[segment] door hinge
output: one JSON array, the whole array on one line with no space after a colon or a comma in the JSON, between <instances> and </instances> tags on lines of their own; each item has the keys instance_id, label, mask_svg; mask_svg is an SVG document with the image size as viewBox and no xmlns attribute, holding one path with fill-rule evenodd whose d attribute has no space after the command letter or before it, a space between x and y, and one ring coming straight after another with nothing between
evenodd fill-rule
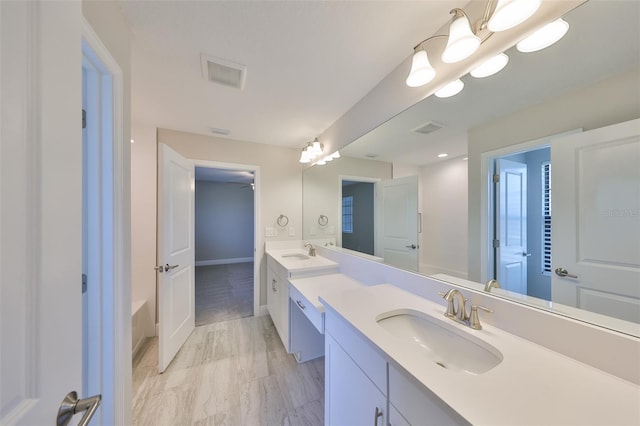
<instances>
[{"instance_id":1,"label":"door hinge","mask_svg":"<svg viewBox=\"0 0 640 426\"><path fill-rule=\"evenodd\" d=\"M500 246L500 241L498 239L494 239L493 242L493 246L494 250L495 248L499 248Z\"/></svg>"},{"instance_id":2,"label":"door hinge","mask_svg":"<svg viewBox=\"0 0 640 426\"><path fill-rule=\"evenodd\" d=\"M86 110L82 109L82 129L85 129L86 127Z\"/></svg>"},{"instance_id":3,"label":"door hinge","mask_svg":"<svg viewBox=\"0 0 640 426\"><path fill-rule=\"evenodd\" d=\"M498 174L494 174L492 178L494 184L495 183L499 183L500 181L500 175Z\"/></svg>"},{"instance_id":4,"label":"door hinge","mask_svg":"<svg viewBox=\"0 0 640 426\"><path fill-rule=\"evenodd\" d=\"M87 274L82 273L82 293L86 293L87 291L87 280L88 282Z\"/></svg>"}]
</instances>

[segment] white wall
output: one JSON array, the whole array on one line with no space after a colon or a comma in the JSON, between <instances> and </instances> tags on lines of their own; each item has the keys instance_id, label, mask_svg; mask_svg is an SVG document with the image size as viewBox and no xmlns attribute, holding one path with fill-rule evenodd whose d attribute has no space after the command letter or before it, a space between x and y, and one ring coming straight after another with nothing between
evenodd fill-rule
<instances>
[{"instance_id":1,"label":"white wall","mask_svg":"<svg viewBox=\"0 0 640 426\"><path fill-rule=\"evenodd\" d=\"M196 265L206 265L232 263L248 259L253 260L254 238L254 192L250 186L234 183L212 182L197 180L195 190L195 255Z\"/></svg>"},{"instance_id":2,"label":"white wall","mask_svg":"<svg viewBox=\"0 0 640 426\"><path fill-rule=\"evenodd\" d=\"M260 170L259 181L256 182L260 198L258 216L260 227L256 230L258 237L258 245L256 249L256 261L260 266L260 305L266 305L266 260L264 254L264 243L267 239L271 241L301 239L302 219L302 167L299 162L299 150L263 144L244 142L165 129L158 129L157 142L166 144L189 159L258 166ZM279 229L278 237L265 237L265 227L277 227L276 220L281 213L289 217L289 226L295 230L294 235L289 235L288 230ZM156 241L155 237L145 242L147 250L155 251ZM155 210L147 208L144 213L147 218L155 217ZM155 191L155 184L145 190Z\"/></svg>"},{"instance_id":3,"label":"white wall","mask_svg":"<svg viewBox=\"0 0 640 426\"><path fill-rule=\"evenodd\" d=\"M467 180L468 162L459 157L425 166L421 169L420 178L421 207L422 217L422 232L420 236L420 272L429 274L444 273L462 278L467 278L467 257L468 247L467 215L468 211L467 202L468 193Z\"/></svg>"},{"instance_id":4,"label":"white wall","mask_svg":"<svg viewBox=\"0 0 640 426\"><path fill-rule=\"evenodd\" d=\"M470 130L469 135L469 194L468 198L469 214L469 247L468 262L469 280L481 282L485 279L482 275L481 252L487 252L481 241L481 235L486 229L481 208L482 202L481 198L482 186L487 179L481 175L481 157L482 153L580 128L586 131L629 120L640 117L640 97L637 92L640 85L640 72L633 70L607 79L592 86L561 95L555 99L511 114Z\"/></svg>"}]
</instances>

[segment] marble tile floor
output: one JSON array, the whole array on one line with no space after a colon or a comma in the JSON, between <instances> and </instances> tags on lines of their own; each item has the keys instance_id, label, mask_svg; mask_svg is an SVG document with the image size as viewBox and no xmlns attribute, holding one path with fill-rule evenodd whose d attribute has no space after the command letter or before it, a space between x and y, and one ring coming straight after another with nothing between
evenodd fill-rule
<instances>
[{"instance_id":1,"label":"marble tile floor","mask_svg":"<svg viewBox=\"0 0 640 426\"><path fill-rule=\"evenodd\" d=\"M263 425L320 426L324 421L324 357L298 365L292 355L286 353L269 316L244 318L197 327L163 375L157 373L157 338L151 338L133 362L133 425L208 425L259 426Z\"/></svg>"},{"instance_id":2,"label":"marble tile floor","mask_svg":"<svg viewBox=\"0 0 640 426\"><path fill-rule=\"evenodd\" d=\"M238 263L195 267L195 316L196 326L241 318L253 315L253 262Z\"/></svg>"}]
</instances>

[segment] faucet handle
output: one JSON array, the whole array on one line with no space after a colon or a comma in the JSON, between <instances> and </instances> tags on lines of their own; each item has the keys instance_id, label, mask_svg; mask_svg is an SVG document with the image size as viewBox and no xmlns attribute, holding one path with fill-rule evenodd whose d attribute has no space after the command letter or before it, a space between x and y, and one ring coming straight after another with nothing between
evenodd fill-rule
<instances>
[{"instance_id":1,"label":"faucet handle","mask_svg":"<svg viewBox=\"0 0 640 426\"><path fill-rule=\"evenodd\" d=\"M478 309L481 309L486 312L490 313L494 312L492 310L483 306L477 305L472 305L471 307L471 311L470 315L469 324L470 327L477 330L481 330L482 326L480 322L478 313Z\"/></svg>"}]
</instances>

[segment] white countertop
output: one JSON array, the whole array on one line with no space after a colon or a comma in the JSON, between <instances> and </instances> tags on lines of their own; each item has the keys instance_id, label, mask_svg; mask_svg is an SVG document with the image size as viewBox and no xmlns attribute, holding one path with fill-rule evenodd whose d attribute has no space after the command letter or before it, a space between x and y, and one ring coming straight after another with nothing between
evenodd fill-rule
<instances>
[{"instance_id":1,"label":"white countertop","mask_svg":"<svg viewBox=\"0 0 640 426\"><path fill-rule=\"evenodd\" d=\"M292 248L290 249L267 249L265 252L291 273L302 272L320 271L325 270L335 269L338 267L338 263L321 256L308 256L308 249ZM304 259L294 257L285 257L291 254L298 254L306 256L308 258Z\"/></svg>"},{"instance_id":2,"label":"white countertop","mask_svg":"<svg viewBox=\"0 0 640 426\"><path fill-rule=\"evenodd\" d=\"M468 421L477 425L520 425L527 424L536 425L569 424L640 425L640 386L631 383L486 324L482 330L473 330L444 317L445 306L434 303L388 284L378 286L362 287L344 291L321 294L321 302L333 309L398 365L408 372ZM386 331L376 321L377 315L397 309L411 309L426 313L482 340L498 349L505 359L495 367L479 376L444 369L434 363L412 344ZM483 314L491 315L480 311L481 322Z\"/></svg>"},{"instance_id":3,"label":"white countertop","mask_svg":"<svg viewBox=\"0 0 640 426\"><path fill-rule=\"evenodd\" d=\"M296 288L301 294L311 302L317 311L324 312L324 305L319 301L320 297L328 297L328 293L338 292L363 287L363 284L344 274L328 274L313 277L293 279L289 283Z\"/></svg>"}]
</instances>

